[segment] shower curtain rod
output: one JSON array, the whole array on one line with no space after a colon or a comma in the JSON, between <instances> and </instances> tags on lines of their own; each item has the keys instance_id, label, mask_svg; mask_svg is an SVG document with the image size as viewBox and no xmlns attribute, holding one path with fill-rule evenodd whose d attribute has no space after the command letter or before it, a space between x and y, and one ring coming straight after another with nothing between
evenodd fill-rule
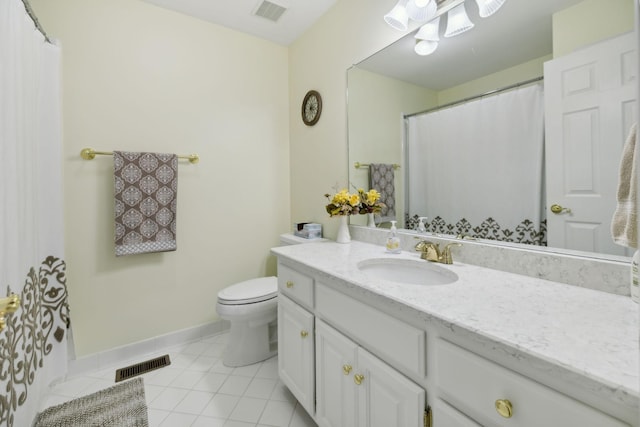
<instances>
[{"instance_id":1,"label":"shower curtain rod","mask_svg":"<svg viewBox=\"0 0 640 427\"><path fill-rule=\"evenodd\" d=\"M51 40L40 24L31 7L27 0L22 0L22 2L24 6L26 11L34 23L37 30L43 35L47 43L53 44Z\"/></svg>"},{"instance_id":2,"label":"shower curtain rod","mask_svg":"<svg viewBox=\"0 0 640 427\"><path fill-rule=\"evenodd\" d=\"M540 81L545 78L541 76L534 78L528 80L517 83L493 90L477 95L466 98L439 106L429 109L410 114L404 115L405 119L416 116L433 112L475 100L486 96L495 94L522 86Z\"/></svg>"}]
</instances>

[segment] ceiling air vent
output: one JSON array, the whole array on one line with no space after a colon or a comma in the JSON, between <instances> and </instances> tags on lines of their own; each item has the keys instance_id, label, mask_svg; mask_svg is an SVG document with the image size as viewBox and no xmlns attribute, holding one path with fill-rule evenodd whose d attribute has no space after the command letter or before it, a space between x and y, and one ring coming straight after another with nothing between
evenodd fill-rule
<instances>
[{"instance_id":1,"label":"ceiling air vent","mask_svg":"<svg viewBox=\"0 0 640 427\"><path fill-rule=\"evenodd\" d=\"M277 22L282 15L287 9L284 7L266 0L263 0L259 5L255 11L254 15L262 17L274 22Z\"/></svg>"}]
</instances>

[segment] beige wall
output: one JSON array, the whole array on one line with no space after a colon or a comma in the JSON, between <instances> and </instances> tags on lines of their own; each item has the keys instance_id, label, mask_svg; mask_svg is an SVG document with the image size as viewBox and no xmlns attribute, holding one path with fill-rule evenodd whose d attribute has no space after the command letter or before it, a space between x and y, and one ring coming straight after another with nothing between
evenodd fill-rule
<instances>
[{"instance_id":1,"label":"beige wall","mask_svg":"<svg viewBox=\"0 0 640 427\"><path fill-rule=\"evenodd\" d=\"M268 255L269 248L278 244L278 234L290 230L288 113L289 115L287 48L134 0L30 0L45 30L61 42L63 55L65 240L70 306L77 356L82 356L216 320L216 291L238 281L276 272L274 258ZM114 257L112 159L103 155L92 161L81 160L78 154L83 147L110 150L198 153L201 157L200 165L179 162L177 252Z\"/></svg>"},{"instance_id":2,"label":"beige wall","mask_svg":"<svg viewBox=\"0 0 640 427\"><path fill-rule=\"evenodd\" d=\"M554 14L553 21L553 51L555 57L561 56L600 40L624 33L634 28L634 9L633 0L586 0L574 6Z\"/></svg>"},{"instance_id":3,"label":"beige wall","mask_svg":"<svg viewBox=\"0 0 640 427\"><path fill-rule=\"evenodd\" d=\"M308 220L323 223L326 237L335 238L339 221L329 218L324 208L326 201L322 195L331 191L335 185L347 186L347 157L346 69L404 35L388 26L381 17L394 5L387 0L339 0L317 24L291 45L289 53L290 95L291 187L292 221ZM305 93L311 89L317 89L323 96L323 112L320 121L313 127L306 127L300 119L300 105Z\"/></svg>"},{"instance_id":4,"label":"beige wall","mask_svg":"<svg viewBox=\"0 0 640 427\"><path fill-rule=\"evenodd\" d=\"M437 105L437 93L428 89L353 67L348 71L348 113L349 131L357 129L357 132L350 132L348 136L349 146L349 171L351 191L355 188L369 189L369 177L368 168L354 169L353 161L364 163L403 163L402 134L402 118L404 114L420 111ZM396 209L397 226L404 229L404 174L399 170L395 175ZM366 218L364 214L350 217L351 224L366 225Z\"/></svg>"},{"instance_id":5,"label":"beige wall","mask_svg":"<svg viewBox=\"0 0 640 427\"><path fill-rule=\"evenodd\" d=\"M474 80L442 91L438 92L438 104L442 105L488 92L493 90L539 77L543 75L544 62L552 58L550 54L518 65Z\"/></svg>"}]
</instances>

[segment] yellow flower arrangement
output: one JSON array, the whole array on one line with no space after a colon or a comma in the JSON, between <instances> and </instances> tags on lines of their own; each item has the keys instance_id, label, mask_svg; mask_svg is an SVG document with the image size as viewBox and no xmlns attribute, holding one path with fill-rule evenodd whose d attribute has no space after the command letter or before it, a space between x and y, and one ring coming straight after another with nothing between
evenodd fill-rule
<instances>
[{"instance_id":1,"label":"yellow flower arrangement","mask_svg":"<svg viewBox=\"0 0 640 427\"><path fill-rule=\"evenodd\" d=\"M380 194L376 189L371 189L366 193L361 187L358 192L361 203L359 209L359 214L375 213L379 213L384 205L380 200Z\"/></svg>"},{"instance_id":2,"label":"yellow flower arrangement","mask_svg":"<svg viewBox=\"0 0 640 427\"><path fill-rule=\"evenodd\" d=\"M325 194L325 197L329 199L330 203L326 205L326 210L331 216L346 215L350 215L353 213L358 213L358 208L360 204L360 197L358 193L349 193L347 189L343 189L332 196L329 194Z\"/></svg>"},{"instance_id":3,"label":"yellow flower arrangement","mask_svg":"<svg viewBox=\"0 0 640 427\"><path fill-rule=\"evenodd\" d=\"M326 211L332 216L340 216L356 214L379 213L384 204L379 201L380 197L380 193L374 189L365 192L361 187L355 193L349 193L347 189L343 189L333 195L325 194L325 196L330 202L326 206Z\"/></svg>"}]
</instances>

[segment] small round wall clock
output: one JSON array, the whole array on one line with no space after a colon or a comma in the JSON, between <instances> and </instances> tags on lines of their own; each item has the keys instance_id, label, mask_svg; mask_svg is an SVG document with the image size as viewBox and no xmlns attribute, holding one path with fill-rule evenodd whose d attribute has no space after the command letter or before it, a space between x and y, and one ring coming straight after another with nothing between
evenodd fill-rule
<instances>
[{"instance_id":1,"label":"small round wall clock","mask_svg":"<svg viewBox=\"0 0 640 427\"><path fill-rule=\"evenodd\" d=\"M311 126L315 125L318 121L321 115L322 109L322 99L319 93L314 90L310 90L305 96L302 103L302 107L301 112L303 121L306 125Z\"/></svg>"}]
</instances>

